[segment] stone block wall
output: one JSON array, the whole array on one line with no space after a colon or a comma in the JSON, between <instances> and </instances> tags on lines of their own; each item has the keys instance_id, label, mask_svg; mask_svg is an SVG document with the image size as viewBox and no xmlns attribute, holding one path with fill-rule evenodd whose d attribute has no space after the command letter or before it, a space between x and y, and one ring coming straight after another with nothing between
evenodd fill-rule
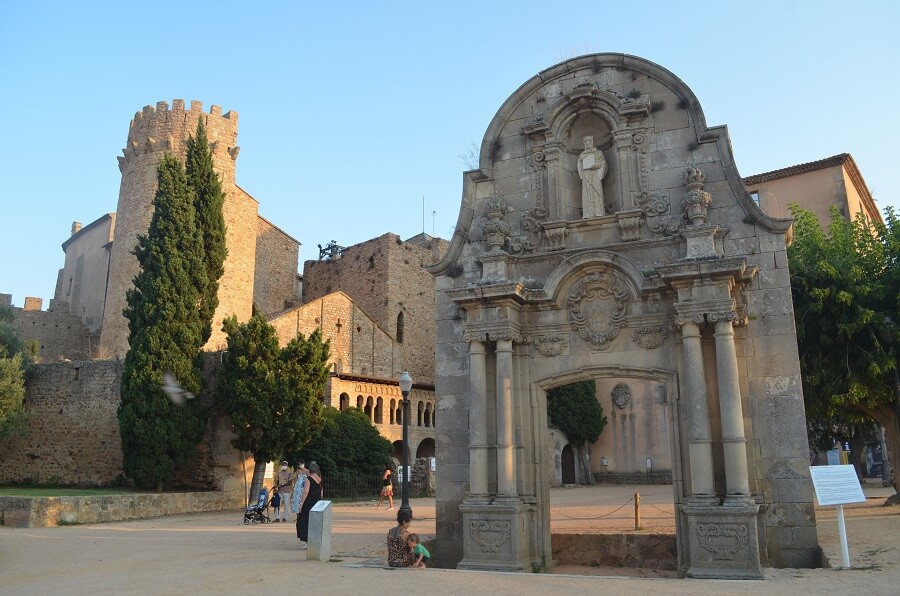
<instances>
[{"instance_id":1,"label":"stone block wall","mask_svg":"<svg viewBox=\"0 0 900 596\"><path fill-rule=\"evenodd\" d=\"M398 317L402 313L403 326L402 349L407 368L415 381L430 383L434 380L434 341L435 333L434 310L434 280L424 267L437 260L447 243L437 238L426 245L403 241L395 234L390 233L347 248L340 259L321 261L305 261L303 275L304 303L336 291L344 292L393 338L398 339Z\"/></svg>"},{"instance_id":2,"label":"stone block wall","mask_svg":"<svg viewBox=\"0 0 900 596\"><path fill-rule=\"evenodd\" d=\"M559 565L596 566L640 568L663 570L675 570L677 566L677 555L676 538L674 534L564 534L552 533L551 540L553 559Z\"/></svg>"},{"instance_id":3,"label":"stone block wall","mask_svg":"<svg viewBox=\"0 0 900 596\"><path fill-rule=\"evenodd\" d=\"M92 359L98 343L98 334L91 334L78 316L67 312L63 303L62 308L44 311L40 310L28 310L15 308L16 315L15 324L24 340L38 342L38 362L53 362L66 358L72 360Z\"/></svg>"},{"instance_id":4,"label":"stone block wall","mask_svg":"<svg viewBox=\"0 0 900 596\"><path fill-rule=\"evenodd\" d=\"M318 327L322 330L323 337L331 341L331 362L335 372L343 374L395 379L403 369L402 351L390 335L384 330L348 296L341 292L334 292L318 299L309 301L304 305L282 313L268 321L274 326L283 345L302 331L307 336Z\"/></svg>"},{"instance_id":5,"label":"stone block wall","mask_svg":"<svg viewBox=\"0 0 900 596\"><path fill-rule=\"evenodd\" d=\"M254 302L263 314L268 316L284 310L298 301L297 288L299 249L300 243L262 217L258 217L257 224L256 251L253 296Z\"/></svg>"},{"instance_id":6,"label":"stone block wall","mask_svg":"<svg viewBox=\"0 0 900 596\"><path fill-rule=\"evenodd\" d=\"M27 385L25 405L30 415L28 436L22 438L8 439L0 445L0 483L57 483L69 485L103 486L113 483L122 471L121 443L116 414L118 405L122 366L121 361L96 361L92 362L57 363L38 366L34 377Z\"/></svg>"}]
</instances>

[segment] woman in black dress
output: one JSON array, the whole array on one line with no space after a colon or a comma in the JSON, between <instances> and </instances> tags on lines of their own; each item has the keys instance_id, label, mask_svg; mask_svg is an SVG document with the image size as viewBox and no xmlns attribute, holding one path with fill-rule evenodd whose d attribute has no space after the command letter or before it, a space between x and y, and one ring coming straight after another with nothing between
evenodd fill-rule
<instances>
[{"instance_id":1,"label":"woman in black dress","mask_svg":"<svg viewBox=\"0 0 900 596\"><path fill-rule=\"evenodd\" d=\"M300 512L297 519L296 526L298 538L302 541L301 549L307 549L309 522L309 514L314 505L322 498L322 481L320 468L316 462L311 462L309 468L309 474L303 490L300 506Z\"/></svg>"}]
</instances>

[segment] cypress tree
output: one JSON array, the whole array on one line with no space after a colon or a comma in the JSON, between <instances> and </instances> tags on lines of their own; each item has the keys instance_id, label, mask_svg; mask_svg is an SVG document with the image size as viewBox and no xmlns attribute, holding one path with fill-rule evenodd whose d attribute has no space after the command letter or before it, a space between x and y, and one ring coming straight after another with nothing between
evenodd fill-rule
<instances>
[{"instance_id":1,"label":"cypress tree","mask_svg":"<svg viewBox=\"0 0 900 596\"><path fill-rule=\"evenodd\" d=\"M134 253L140 263L140 271L134 280L134 287L127 292L127 305L124 313L129 322L129 350L125 359L121 384L121 401L118 412L125 475L140 485L161 490L163 483L171 479L180 466L193 457L204 432L206 417L205 409L192 399L183 405L175 405L161 389L164 374L170 372L186 391L198 393L200 385L200 375L196 366L202 341L202 325L198 306L200 299L196 275L201 268L202 257L197 230L193 195L182 163L167 153L158 167L158 188L154 201L154 211L147 235L139 237Z\"/></svg>"},{"instance_id":2,"label":"cypress tree","mask_svg":"<svg viewBox=\"0 0 900 596\"><path fill-rule=\"evenodd\" d=\"M196 215L196 225L200 240L201 271L194 277L200 294L200 316L203 323L202 332L202 345L207 342L211 334L213 317L218 305L218 296L219 280L224 272L224 262L227 254L226 243L226 228L223 215L224 195L220 179L213 167L213 161L202 118L198 122L196 135L188 140L187 146L186 167L187 181L194 194L193 198Z\"/></svg>"}]
</instances>

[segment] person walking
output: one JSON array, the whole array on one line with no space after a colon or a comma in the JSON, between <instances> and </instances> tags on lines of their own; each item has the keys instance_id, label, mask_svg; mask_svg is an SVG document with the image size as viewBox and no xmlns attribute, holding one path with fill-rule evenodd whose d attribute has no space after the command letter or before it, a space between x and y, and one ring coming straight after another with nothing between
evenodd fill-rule
<instances>
[{"instance_id":1,"label":"person walking","mask_svg":"<svg viewBox=\"0 0 900 596\"><path fill-rule=\"evenodd\" d=\"M320 468L314 460L309 467L309 474L305 483L300 501L299 513L296 525L298 538L302 541L301 549L307 549L309 523L309 517L310 511L313 507L322 497L323 492L322 487L322 480Z\"/></svg>"},{"instance_id":2,"label":"person walking","mask_svg":"<svg viewBox=\"0 0 900 596\"><path fill-rule=\"evenodd\" d=\"M303 495L303 490L306 483L309 472L306 467L304 462L300 462L298 465L296 477L291 497L290 508L291 513L296 514L299 518L301 499Z\"/></svg>"},{"instance_id":3,"label":"person walking","mask_svg":"<svg viewBox=\"0 0 900 596\"><path fill-rule=\"evenodd\" d=\"M378 503L376 509L380 509L382 503L387 496L389 504L388 510L393 510L393 497L392 482L391 478L392 474L391 464L385 464L385 469L382 478L382 486Z\"/></svg>"},{"instance_id":4,"label":"person walking","mask_svg":"<svg viewBox=\"0 0 900 596\"><path fill-rule=\"evenodd\" d=\"M280 496L280 504L275 510L275 522L283 521L287 523L287 511L290 498L291 489L293 482L293 474L289 469L287 461L282 461L280 469L276 476L276 483L277 491Z\"/></svg>"}]
</instances>

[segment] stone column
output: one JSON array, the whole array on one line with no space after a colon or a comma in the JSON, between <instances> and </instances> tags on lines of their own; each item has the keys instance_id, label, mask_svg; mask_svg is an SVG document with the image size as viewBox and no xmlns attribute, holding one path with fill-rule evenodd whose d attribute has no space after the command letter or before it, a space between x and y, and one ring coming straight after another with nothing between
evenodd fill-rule
<instances>
[{"instance_id":1,"label":"stone column","mask_svg":"<svg viewBox=\"0 0 900 596\"><path fill-rule=\"evenodd\" d=\"M497 491L499 495L512 496L517 495L516 484L514 429L513 424L513 357L512 339L498 339L496 349L496 397L497 439L496 443L497 457Z\"/></svg>"},{"instance_id":2,"label":"stone column","mask_svg":"<svg viewBox=\"0 0 900 596\"><path fill-rule=\"evenodd\" d=\"M698 323L690 319L679 319L682 335L684 368L683 379L687 400L688 445L690 461L691 495L699 495L710 496L715 494L714 488L711 437L706 378L704 367L700 329Z\"/></svg>"},{"instance_id":3,"label":"stone column","mask_svg":"<svg viewBox=\"0 0 900 596\"><path fill-rule=\"evenodd\" d=\"M720 315L710 315L710 319L715 322L715 339L721 424L726 479L727 495L749 495L749 483L746 445L737 360L735 347L732 317L734 313L725 313Z\"/></svg>"},{"instance_id":4,"label":"stone column","mask_svg":"<svg viewBox=\"0 0 900 596\"><path fill-rule=\"evenodd\" d=\"M488 455L486 374L485 345L483 341L475 340L469 340L470 376L469 383L470 399L469 422L470 496L486 496L488 492Z\"/></svg>"}]
</instances>

